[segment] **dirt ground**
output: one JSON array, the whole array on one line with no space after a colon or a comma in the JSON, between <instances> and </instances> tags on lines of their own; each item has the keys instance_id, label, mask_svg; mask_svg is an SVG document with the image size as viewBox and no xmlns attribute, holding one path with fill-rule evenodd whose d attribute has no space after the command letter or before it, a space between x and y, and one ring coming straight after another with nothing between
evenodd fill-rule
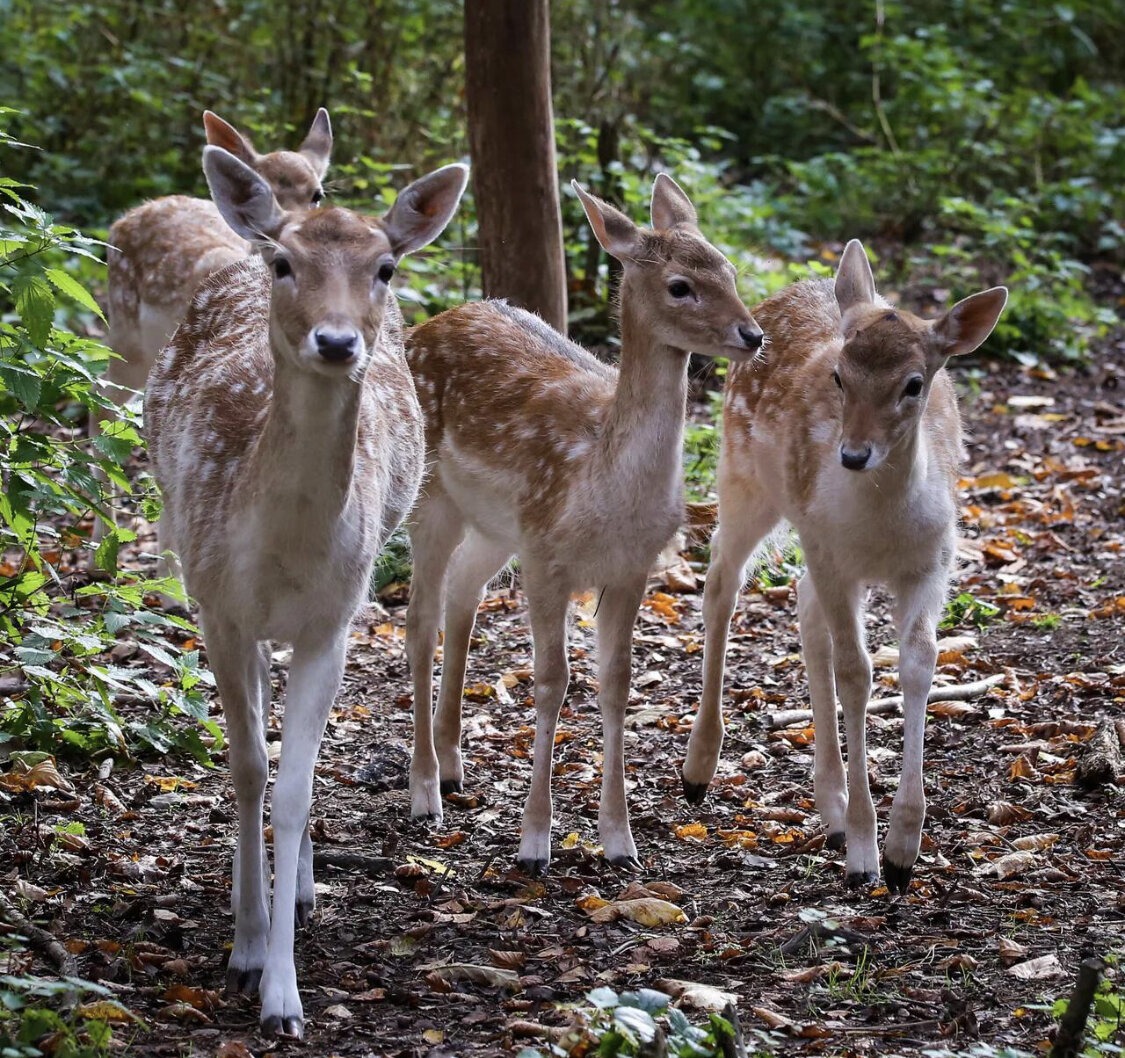
<instances>
[{"instance_id":1,"label":"dirt ground","mask_svg":"<svg viewBox=\"0 0 1125 1058\"><path fill-rule=\"evenodd\" d=\"M1003 673L1005 680L972 701L933 705L925 742L928 813L922 856L908 896L844 889L841 853L827 851L811 797L812 728L805 723L771 731L772 712L807 706L790 572L782 567L748 585L735 622L727 700L728 734L720 773L701 809L685 805L678 773L701 684L701 581L681 565L667 582L655 578L637 628L626 748L633 828L645 870L635 879L606 865L595 846L600 749L590 601L577 606L570 644L572 683L556 739L554 860L547 879L533 882L514 871L520 812L531 772L531 647L519 585L499 585L483 604L470 662L465 718L466 793L451 797L439 832L411 822L405 784L411 732L401 589L356 625L345 685L321 751L313 811L319 906L311 925L297 934L297 966L308 1024L306 1042L268 1043L257 1035L257 1001L222 998L223 968L233 931L229 907L234 804L222 754L211 771L185 762L67 772L75 796L44 790L12 797L0 843L0 879L10 893L21 880L48 894L20 905L75 953L80 976L105 983L146 1026L117 1029L136 1055L241 1055L288 1051L317 1055L504 1055L538 1044L574 1016L563 1007L601 984L620 990L675 980L709 984L732 994L750 1046L785 1054L918 1054L941 1047L963 1053L977 1040L1035 1050L1048 1036L1052 1018L1036 1006L1068 993L1081 959L1125 950L1125 786L1106 775L1086 790L1075 770L1100 739L1118 739L1125 697L1125 408L1125 344L1108 349L1096 369L1061 375L1006 364L961 374L969 442L964 483L964 537L955 589L965 615L945 636L938 680L960 684ZM673 898L685 920L660 927L594 920L591 908L639 884ZM897 780L902 719L885 714L870 718L870 774L883 825ZM891 640L885 602L875 595L869 621L873 650ZM895 693L893 654L879 654L875 698ZM70 849L54 838L56 823L83 822L86 845ZM53 971L37 946L8 970Z\"/></svg>"}]
</instances>

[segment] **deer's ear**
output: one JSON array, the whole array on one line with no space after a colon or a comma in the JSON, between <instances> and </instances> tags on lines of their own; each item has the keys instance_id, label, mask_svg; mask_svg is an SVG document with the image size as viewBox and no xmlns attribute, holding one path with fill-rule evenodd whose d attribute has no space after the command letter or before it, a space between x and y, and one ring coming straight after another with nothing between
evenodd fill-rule
<instances>
[{"instance_id":1,"label":"deer's ear","mask_svg":"<svg viewBox=\"0 0 1125 1058\"><path fill-rule=\"evenodd\" d=\"M322 107L318 111L307 134L298 151L307 158L313 166L319 180L323 178L328 168L333 144L333 135L328 111Z\"/></svg>"},{"instance_id":2,"label":"deer's ear","mask_svg":"<svg viewBox=\"0 0 1125 1058\"><path fill-rule=\"evenodd\" d=\"M933 333L939 344L939 351L943 357L968 354L980 346L992 332L1007 302L1008 290L1002 285L972 295L958 302L933 325Z\"/></svg>"},{"instance_id":3,"label":"deer's ear","mask_svg":"<svg viewBox=\"0 0 1125 1058\"><path fill-rule=\"evenodd\" d=\"M651 204L652 229L659 231L666 230L684 224L697 227L699 223L695 209L687 195L674 179L665 173L658 173L654 182Z\"/></svg>"},{"instance_id":4,"label":"deer's ear","mask_svg":"<svg viewBox=\"0 0 1125 1058\"><path fill-rule=\"evenodd\" d=\"M626 215L607 203L585 191L576 181L572 180L571 184L581 203L597 240L605 251L619 261L627 261L634 258L641 244L641 235L639 229Z\"/></svg>"},{"instance_id":5,"label":"deer's ear","mask_svg":"<svg viewBox=\"0 0 1125 1058\"><path fill-rule=\"evenodd\" d=\"M225 149L208 145L203 152L203 167L212 198L225 220L237 234L256 244L268 243L281 228L285 216L278 204L270 186L258 173Z\"/></svg>"},{"instance_id":6,"label":"deer's ear","mask_svg":"<svg viewBox=\"0 0 1125 1058\"><path fill-rule=\"evenodd\" d=\"M445 228L454 215L467 184L469 172L468 165L452 164L439 169L411 183L398 196L395 202L383 219L383 228L391 243L393 253L397 259L432 242Z\"/></svg>"},{"instance_id":7,"label":"deer's ear","mask_svg":"<svg viewBox=\"0 0 1125 1058\"><path fill-rule=\"evenodd\" d=\"M862 243L857 238L848 242L841 257L835 280L835 295L842 315L858 304L869 304L875 302L876 292L872 271Z\"/></svg>"},{"instance_id":8,"label":"deer's ear","mask_svg":"<svg viewBox=\"0 0 1125 1058\"><path fill-rule=\"evenodd\" d=\"M203 118L207 143L212 146L220 147L248 165L253 166L258 157L249 139L239 132L230 124L210 110L204 112Z\"/></svg>"}]
</instances>

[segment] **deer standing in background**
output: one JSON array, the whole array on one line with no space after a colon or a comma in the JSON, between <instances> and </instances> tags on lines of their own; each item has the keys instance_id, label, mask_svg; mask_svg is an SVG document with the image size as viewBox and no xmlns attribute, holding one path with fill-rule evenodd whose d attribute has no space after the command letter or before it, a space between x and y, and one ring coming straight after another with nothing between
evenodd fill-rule
<instances>
[{"instance_id":1,"label":"deer standing in background","mask_svg":"<svg viewBox=\"0 0 1125 1058\"><path fill-rule=\"evenodd\" d=\"M441 794L462 788L461 709L467 651L483 587L512 556L518 554L533 638L536 723L532 782L524 813L518 862L527 873L541 874L549 864L552 808L550 782L556 724L568 683L566 616L571 593L590 586L599 590L598 627L599 700L603 719L604 753L599 830L606 858L615 865L639 867L629 825L624 776L623 723L630 682L632 631L651 566L683 520L682 448L689 350L709 356L746 357L758 350L763 334L737 293L734 268L700 233L692 204L673 180L661 173L653 186L651 232L574 184L599 243L623 265L620 302L622 345L619 371L609 367L526 311L493 300L452 309L415 328L408 341L408 357L426 422L427 472L410 528L414 557L406 646L413 681L415 730L410 786L413 816L441 819ZM445 621L442 675L436 717L431 719L433 662L443 608Z\"/></svg>"},{"instance_id":2,"label":"deer standing in background","mask_svg":"<svg viewBox=\"0 0 1125 1058\"><path fill-rule=\"evenodd\" d=\"M110 393L119 401L122 389L143 390L153 363L186 312L193 293L208 275L251 254L254 245L236 233L223 219L213 201L183 195L156 198L128 211L111 226L108 236L108 344L117 356L110 359L105 376ZM258 155L248 138L215 114L206 110L203 117L207 143L227 150L264 178L283 210L306 209L318 205L324 195L321 182L328 167L333 140L328 112L322 108L318 112L300 149ZM88 422L91 438L101 431L96 414ZM100 519L95 518L94 539L99 539L105 529ZM113 419L109 409L101 415Z\"/></svg>"},{"instance_id":3,"label":"deer standing in background","mask_svg":"<svg viewBox=\"0 0 1125 1058\"><path fill-rule=\"evenodd\" d=\"M163 492L162 542L179 554L187 591L196 598L227 726L239 823L232 898L237 927L226 980L231 991L260 989L264 1030L301 1036L303 1017L293 958L294 920L305 923L315 903L308 827L314 767L326 722L344 670L349 621L365 600L374 557L413 503L424 466L422 418L404 354L402 318L388 284L402 256L427 244L443 230L456 209L468 176L465 166L448 166L406 187L385 217L376 220L339 208L283 211L266 179L228 151L207 146L203 166L215 201L225 220L262 255L232 265L206 279L152 373L145 399L145 426L156 478ZM271 639L292 643L280 762L272 801L275 865L271 922L262 822L268 768L265 733L270 707L269 650Z\"/></svg>"},{"instance_id":4,"label":"deer standing in background","mask_svg":"<svg viewBox=\"0 0 1125 1058\"><path fill-rule=\"evenodd\" d=\"M847 884L868 884L879 877L876 822L867 773L865 721L873 669L864 644L863 603L866 586L883 583L894 593L905 723L902 774L891 812L884 852L885 879L891 891L906 891L917 858L925 812L922 767L926 702L936 663L936 633L955 554L961 431L956 395L945 366L949 357L973 352L990 335L1007 300L1003 286L972 294L932 323L891 307L878 296L864 248L854 239L845 249L835 279L796 283L765 301L756 311L769 339L763 358L731 368L726 387L719 475L719 523L705 589L704 690L683 769L684 791L690 803L701 803L718 761L724 731L720 705L729 624L748 558L783 518L797 528L808 569L798 586L798 615L815 723L815 799L833 849L846 845ZM836 695L841 701L847 736L847 776L839 747Z\"/></svg>"}]
</instances>

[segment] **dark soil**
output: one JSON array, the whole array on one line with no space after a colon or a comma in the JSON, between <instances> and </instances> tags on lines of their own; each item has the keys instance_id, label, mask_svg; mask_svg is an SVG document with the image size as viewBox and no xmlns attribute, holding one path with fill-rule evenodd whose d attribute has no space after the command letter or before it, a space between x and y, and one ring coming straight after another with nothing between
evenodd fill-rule
<instances>
[{"instance_id":1,"label":"dark soil","mask_svg":"<svg viewBox=\"0 0 1125 1058\"><path fill-rule=\"evenodd\" d=\"M844 890L841 853L827 851L811 797L812 728L768 729L770 711L807 705L792 589L784 569L748 586L736 620L727 693L728 733L720 774L701 810L684 804L678 772L701 683L701 589L672 591L657 579L638 622L627 744L633 828L645 870L637 880L608 867L595 848L600 746L591 622L580 604L571 635L572 684L557 738L555 857L546 881L529 881L513 869L532 738L531 646L518 585L491 591L478 621L465 708L466 791L451 798L439 833L411 822L405 784L411 732L401 589L356 625L345 688L322 746L313 810L319 905L311 926L297 933L297 966L308 1022L306 1043L268 1043L257 1035L257 1002L219 995L232 929L228 898L235 824L223 754L212 771L184 762L68 772L75 796L44 790L12 798L0 843L4 887L24 879L49 895L19 905L76 952L79 976L104 982L147 1027L118 1031L138 1055L259 1054L271 1049L319 1055L511 1055L574 1017L559 1007L606 983L619 990L675 979L711 984L737 995L739 1018L751 1042L781 1053L912 1054L984 1041L1034 1050L1050 1035L1052 1018L1040 1005L1068 992L1083 957L1121 952L1125 943L1125 776L1088 790L1076 784L1075 769L1102 726L1116 739L1125 691L1125 410L1125 350L1117 347L1094 370L1065 375L1001 365L962 375L970 452L963 485L965 534L954 596L970 596L941 658L940 681L964 684L1003 671L1009 679L975 701L933 707L925 744L929 811L921 861L908 896ZM651 929L627 921L599 924L580 905L593 894L611 900L636 881L674 896L687 921ZM871 781L884 821L897 780L902 721L892 715L870 719ZM449 962L515 970L519 982L509 989L434 972ZM83 822L87 846L66 850L54 839L57 823ZM877 594L871 607L872 648L891 639L885 606ZM41 946L8 967L53 973ZM876 697L892 693L893 662L877 667ZM1022 858L994 865L1038 834Z\"/></svg>"}]
</instances>

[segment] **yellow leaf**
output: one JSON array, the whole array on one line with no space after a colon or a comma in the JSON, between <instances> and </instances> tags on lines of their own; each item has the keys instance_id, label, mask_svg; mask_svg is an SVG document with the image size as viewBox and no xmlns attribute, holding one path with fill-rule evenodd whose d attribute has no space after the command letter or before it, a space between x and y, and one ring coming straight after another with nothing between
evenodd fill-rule
<instances>
[{"instance_id":1,"label":"yellow leaf","mask_svg":"<svg viewBox=\"0 0 1125 1058\"><path fill-rule=\"evenodd\" d=\"M136 1020L134 1015L120 1004L111 1000L99 1000L93 1002L82 1004L77 1007L76 1013L84 1018L106 1022L121 1023Z\"/></svg>"},{"instance_id":2,"label":"yellow leaf","mask_svg":"<svg viewBox=\"0 0 1125 1058\"><path fill-rule=\"evenodd\" d=\"M441 1044L444 1040L444 1034L443 1030L437 1029L426 1029L422 1034L424 1040L431 1045L436 1045Z\"/></svg>"},{"instance_id":3,"label":"yellow leaf","mask_svg":"<svg viewBox=\"0 0 1125 1058\"><path fill-rule=\"evenodd\" d=\"M708 834L707 827L698 821L676 827L674 832L676 837L682 840L692 840L701 841L707 838Z\"/></svg>"},{"instance_id":4,"label":"yellow leaf","mask_svg":"<svg viewBox=\"0 0 1125 1058\"><path fill-rule=\"evenodd\" d=\"M610 902L595 894L590 894L576 899L576 906L581 910L588 912L593 912L607 906Z\"/></svg>"}]
</instances>

